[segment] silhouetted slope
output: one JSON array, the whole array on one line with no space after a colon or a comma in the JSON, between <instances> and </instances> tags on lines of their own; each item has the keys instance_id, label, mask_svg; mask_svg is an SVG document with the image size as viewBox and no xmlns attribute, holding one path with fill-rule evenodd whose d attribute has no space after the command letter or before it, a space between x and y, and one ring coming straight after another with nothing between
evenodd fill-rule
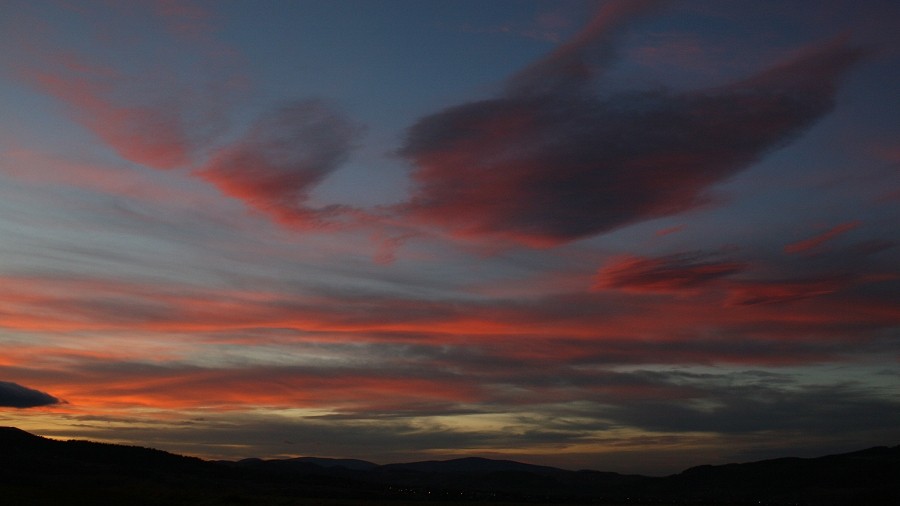
<instances>
[{"instance_id":1,"label":"silhouetted slope","mask_svg":"<svg viewBox=\"0 0 900 506\"><path fill-rule=\"evenodd\" d=\"M48 444L51 442L43 437L37 436L15 427L10 427L0 426L0 443L3 449L10 452L22 449L35 449L46 443Z\"/></svg>"},{"instance_id":2,"label":"silhouetted slope","mask_svg":"<svg viewBox=\"0 0 900 506\"><path fill-rule=\"evenodd\" d=\"M616 490L622 489L635 478L612 473L574 472L546 466L541 466L506 460L496 460L480 458L463 458L444 461L428 461L384 465L361 479L375 479L403 489L417 491L421 494L431 493L440 497L462 497L470 499L488 499L500 501L514 501L565 502L590 501L613 495ZM643 476L636 479L648 479Z\"/></svg>"},{"instance_id":3,"label":"silhouetted slope","mask_svg":"<svg viewBox=\"0 0 900 506\"><path fill-rule=\"evenodd\" d=\"M164 505L305 504L297 501L304 498L343 498L378 497L380 492L332 477L292 472L290 476L276 473L260 472L146 448L81 441L57 441L35 436L15 428L0 428L0 505L70 505L74 504L107 505ZM321 467L309 464L314 470Z\"/></svg>"},{"instance_id":4,"label":"silhouetted slope","mask_svg":"<svg viewBox=\"0 0 900 506\"><path fill-rule=\"evenodd\" d=\"M132 474L145 476L149 473L159 473L170 474L174 472L191 473L206 469L209 465L200 459L175 455L163 451L145 448L83 441L56 441L33 435L15 428L0 428L0 444L4 451L0 452L0 465L5 471L1 479L19 475L30 476L30 470L39 470L43 474L95 474L99 472L112 472L123 475Z\"/></svg>"},{"instance_id":5,"label":"silhouetted slope","mask_svg":"<svg viewBox=\"0 0 900 506\"><path fill-rule=\"evenodd\" d=\"M556 474L563 471L557 468L527 464L508 460L497 460L472 457L441 461L428 461L382 465L384 470L405 470L434 473L455 473L478 474L498 472L527 472L537 474Z\"/></svg>"},{"instance_id":6,"label":"silhouetted slope","mask_svg":"<svg viewBox=\"0 0 900 506\"><path fill-rule=\"evenodd\" d=\"M364 471L373 469L379 467L378 465L367 461L356 459L342 459L313 457L300 457L292 460L328 468L344 468L350 470Z\"/></svg>"},{"instance_id":7,"label":"silhouetted slope","mask_svg":"<svg viewBox=\"0 0 900 506\"><path fill-rule=\"evenodd\" d=\"M883 447L811 459L785 458L748 463L695 467L670 477L658 478L591 471L571 471L504 460L472 458L383 465L352 459L303 458L275 460L247 459L236 462L211 462L146 448L79 441L53 441L10 427L0 427L0 504L21 505L127 504L132 505L239 505L373 504L383 501L400 506L399 501L490 502L558 504L759 504L804 506L865 505L900 505L900 447Z\"/></svg>"},{"instance_id":8,"label":"silhouetted slope","mask_svg":"<svg viewBox=\"0 0 900 506\"><path fill-rule=\"evenodd\" d=\"M799 458L782 458L749 463L694 467L654 484L654 493L660 496L676 496L694 500L727 500L744 502L756 500L803 504L849 504L855 501L859 504L900 504L900 446L891 448L880 447L844 454L807 459Z\"/></svg>"}]
</instances>

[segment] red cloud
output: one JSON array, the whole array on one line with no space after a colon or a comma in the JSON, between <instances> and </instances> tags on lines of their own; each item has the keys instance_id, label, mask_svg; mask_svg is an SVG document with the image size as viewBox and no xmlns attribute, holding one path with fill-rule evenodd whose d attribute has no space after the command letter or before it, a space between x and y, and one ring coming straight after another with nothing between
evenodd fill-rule
<instances>
[{"instance_id":1,"label":"red cloud","mask_svg":"<svg viewBox=\"0 0 900 506\"><path fill-rule=\"evenodd\" d=\"M614 0L604 3L585 27L572 39L559 47L547 56L532 64L510 78L508 82L508 94L513 95L531 96L573 91L573 89L588 84L595 75L609 66L613 58L613 49L612 38L636 18L644 14L661 2L657 0Z\"/></svg>"},{"instance_id":2,"label":"red cloud","mask_svg":"<svg viewBox=\"0 0 900 506\"><path fill-rule=\"evenodd\" d=\"M728 304L743 305L748 305L777 303L810 298L834 293L850 285L848 279L815 279L814 280L753 282L738 284L732 289Z\"/></svg>"},{"instance_id":3,"label":"red cloud","mask_svg":"<svg viewBox=\"0 0 900 506\"><path fill-rule=\"evenodd\" d=\"M772 150L787 144L832 108L838 80L861 56L861 52L839 41L818 47L791 61L731 85L683 94L657 92L601 97L589 93L595 68L610 61L612 34L642 10L629 2L608 4L580 35L546 58L509 79L507 91L496 98L459 105L421 119L411 127L401 153L415 164L413 176L418 186L402 210L415 220L443 227L460 236L494 236L533 246L549 246L605 232L633 223L694 208L706 200L704 192L714 184L742 170Z\"/></svg>"},{"instance_id":4,"label":"red cloud","mask_svg":"<svg viewBox=\"0 0 900 506\"><path fill-rule=\"evenodd\" d=\"M823 233L811 238L786 245L784 248L784 252L794 254L808 252L816 249L823 244L849 231L859 227L861 224L860 220L841 224L834 227Z\"/></svg>"},{"instance_id":5,"label":"red cloud","mask_svg":"<svg viewBox=\"0 0 900 506\"><path fill-rule=\"evenodd\" d=\"M656 236L660 237L669 235L677 233L682 231L687 227L684 225L679 225L670 227L663 229L657 230L655 233Z\"/></svg>"},{"instance_id":6,"label":"red cloud","mask_svg":"<svg viewBox=\"0 0 900 506\"><path fill-rule=\"evenodd\" d=\"M281 223L293 226L307 226L318 225L322 218L339 214L343 209L337 206L314 210L306 206L309 191L345 160L360 129L338 112L319 101L304 101L294 103L270 112L255 123L245 135L230 145L218 150L204 169L198 171L197 175L217 186L223 193L242 200L248 205L273 217Z\"/></svg>"},{"instance_id":7,"label":"red cloud","mask_svg":"<svg viewBox=\"0 0 900 506\"><path fill-rule=\"evenodd\" d=\"M246 347L291 346L304 343L347 348L342 352L358 357L364 348L395 347L388 356L403 363L399 370L422 370L423 387L438 389L442 381L429 375L454 371L447 387L455 390L461 377L514 385L521 382L503 379L531 371L549 371L566 381L583 366L647 363L799 363L828 359L842 353L861 353L876 346L886 331L900 323L895 299L897 276L863 276L803 281L752 281L728 279L745 267L696 253L654 258L627 258L603 268L597 284L625 291L568 292L564 294L434 299L345 291L306 296L295 292L226 290L168 283L157 284L54 277L3 277L0 281L0 328L37 335L60 334L84 336L75 347L0 345L0 366L10 379L34 385L70 400L74 392L38 381L22 372L90 361L97 350L115 349L98 356L96 362L165 362L196 356L209 342ZM138 387L114 393L121 402L150 402ZM322 397L292 398L315 406L338 393L327 391ZM682 297L657 297L655 292L684 292ZM223 396L226 402L241 403L245 400ZM374 400L377 383L368 386ZM184 385L203 390L191 380ZM190 333L195 339L173 338ZM450 402L465 398L440 397ZM383 398L392 395L386 385Z\"/></svg>"},{"instance_id":8,"label":"red cloud","mask_svg":"<svg viewBox=\"0 0 900 506\"><path fill-rule=\"evenodd\" d=\"M655 258L649 258L629 256L620 259L602 268L597 274L594 287L598 289L617 289L640 292L668 292L694 288L704 285L723 277L740 272L746 268L744 264L711 260L701 255L682 254Z\"/></svg>"},{"instance_id":9,"label":"red cloud","mask_svg":"<svg viewBox=\"0 0 900 506\"><path fill-rule=\"evenodd\" d=\"M189 44L192 49L202 48L203 54L184 50L186 41L175 41L178 52L165 54L166 43L136 46L135 40L99 24L100 20L119 19L125 27L131 20L140 19L151 41L172 39L172 31L182 34L203 25L207 15L200 10L166 0L148 6L131 3L85 4L67 11L67 27L54 32L51 28L56 21L25 8L21 14L24 24L41 18L41 30L19 32L16 43L21 49L21 57L10 61L17 75L35 88L55 97L65 104L73 120L87 129L124 159L159 170L190 166L196 157L224 128L223 104L233 96L236 80L231 61L223 66L222 49L194 40ZM86 44L91 50L59 49L81 47ZM78 38L78 44L66 41L65 37ZM121 64L126 56L128 64Z\"/></svg>"},{"instance_id":10,"label":"red cloud","mask_svg":"<svg viewBox=\"0 0 900 506\"><path fill-rule=\"evenodd\" d=\"M194 209L199 205L213 205L212 198L218 199L213 192L206 196L174 184L165 184L154 174L149 174L143 170L116 165L94 164L74 161L32 150L17 149L0 153L0 160L9 162L2 165L0 172L12 178L32 185L45 187L57 185L72 188L79 188L100 194L117 196L158 205L162 203L169 207L176 205Z\"/></svg>"},{"instance_id":11,"label":"red cloud","mask_svg":"<svg viewBox=\"0 0 900 506\"><path fill-rule=\"evenodd\" d=\"M179 100L161 98L155 102L137 105L115 100L112 89L124 87L124 78L110 69L91 68L83 64L72 63L56 68L55 72L30 72L33 81L45 91L63 100L71 106L76 120L95 134L125 159L155 168L169 169L189 164L192 147L189 142L184 119L181 113L183 104Z\"/></svg>"}]
</instances>

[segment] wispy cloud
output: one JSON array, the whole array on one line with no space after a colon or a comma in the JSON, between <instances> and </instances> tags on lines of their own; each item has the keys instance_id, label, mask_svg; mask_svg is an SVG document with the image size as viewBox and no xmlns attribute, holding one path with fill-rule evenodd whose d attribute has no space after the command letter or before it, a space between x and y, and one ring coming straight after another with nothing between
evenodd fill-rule
<instances>
[{"instance_id":1,"label":"wispy cloud","mask_svg":"<svg viewBox=\"0 0 900 506\"><path fill-rule=\"evenodd\" d=\"M152 167L163 169L168 169L189 165L195 146L191 141L183 113L188 104L174 97L159 96L150 98L142 104L136 104L133 99L115 99L114 89L130 88L126 78L111 68L102 68L90 66L84 63L63 61L51 71L30 71L25 74L44 90L66 102L72 109L75 120L90 130L125 159Z\"/></svg>"},{"instance_id":2,"label":"wispy cloud","mask_svg":"<svg viewBox=\"0 0 900 506\"><path fill-rule=\"evenodd\" d=\"M788 280L775 280L740 283L731 291L730 304L747 305L779 303L821 296L831 294L846 288L850 285L850 280L846 278L835 277L831 278Z\"/></svg>"},{"instance_id":3,"label":"wispy cloud","mask_svg":"<svg viewBox=\"0 0 900 506\"><path fill-rule=\"evenodd\" d=\"M321 101L308 100L292 103L275 109L262 117L239 139L214 153L209 163L197 175L219 187L223 193L242 200L248 205L287 225L305 228L319 224L322 218L341 212L340 206L313 209L306 206L310 191L328 175L344 162L362 129L343 114Z\"/></svg>"},{"instance_id":4,"label":"wispy cloud","mask_svg":"<svg viewBox=\"0 0 900 506\"><path fill-rule=\"evenodd\" d=\"M784 252L794 254L814 251L824 244L834 239L839 236L859 227L862 223L859 221L853 221L837 225L826 231L816 236L789 244L784 247Z\"/></svg>"},{"instance_id":5,"label":"wispy cloud","mask_svg":"<svg viewBox=\"0 0 900 506\"><path fill-rule=\"evenodd\" d=\"M746 269L746 265L736 262L718 260L699 254L681 254L658 258L626 257L606 265L598 272L594 288L602 289L606 288L650 292L668 292L699 287L717 279L741 272Z\"/></svg>"}]
</instances>

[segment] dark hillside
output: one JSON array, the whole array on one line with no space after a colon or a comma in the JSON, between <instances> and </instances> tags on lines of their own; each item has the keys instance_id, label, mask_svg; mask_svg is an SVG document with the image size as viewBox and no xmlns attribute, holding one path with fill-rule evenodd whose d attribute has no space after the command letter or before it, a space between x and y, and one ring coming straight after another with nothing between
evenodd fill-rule
<instances>
[{"instance_id":1,"label":"dark hillside","mask_svg":"<svg viewBox=\"0 0 900 506\"><path fill-rule=\"evenodd\" d=\"M797 458L781 458L750 463L695 467L660 481L653 489L662 496L672 495L693 500L726 500L738 502L750 502L755 499L785 504L835 505L840 504L900 504L900 446L891 448L880 447L844 454L807 459Z\"/></svg>"},{"instance_id":2,"label":"dark hillside","mask_svg":"<svg viewBox=\"0 0 900 506\"><path fill-rule=\"evenodd\" d=\"M54 441L13 428L0 427L0 504L29 505L313 505L409 504L427 502L450 504L632 504L836 506L844 505L900 505L900 447L883 447L811 459L785 458L748 463L695 467L663 479L594 471L571 471L504 460L472 458L384 465L352 459L301 458L277 460L247 459L236 462L212 462L147 448L80 441Z\"/></svg>"}]
</instances>

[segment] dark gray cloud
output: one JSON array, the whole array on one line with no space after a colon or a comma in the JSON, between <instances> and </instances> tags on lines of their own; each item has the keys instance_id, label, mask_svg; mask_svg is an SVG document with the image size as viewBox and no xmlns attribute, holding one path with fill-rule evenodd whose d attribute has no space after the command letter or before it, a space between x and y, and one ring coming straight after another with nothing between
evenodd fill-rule
<instances>
[{"instance_id":1,"label":"dark gray cloud","mask_svg":"<svg viewBox=\"0 0 900 506\"><path fill-rule=\"evenodd\" d=\"M611 62L612 35L643 9L614 2L569 43L509 80L506 91L494 98L458 105L422 118L411 127L401 153L414 164L415 191L403 210L414 219L449 229L458 235L501 237L524 244L546 246L605 232L630 224L691 209L707 201L707 188L750 166L766 154L789 143L832 108L839 79L863 53L838 40L813 49L792 60L730 85L686 93L658 91L599 96L591 92L597 70Z\"/></svg>"},{"instance_id":2,"label":"dark gray cloud","mask_svg":"<svg viewBox=\"0 0 900 506\"><path fill-rule=\"evenodd\" d=\"M731 434L771 431L798 431L822 436L841 434L891 431L900 437L900 403L893 399L875 395L870 388L847 383L808 385L798 384L785 375L781 382L767 378L752 382L738 374L691 378L672 374L659 376L658 380L663 384L691 385L696 388L696 396L688 402L683 399L667 399L661 398L622 403L609 409L606 415L618 422L648 430L682 432L698 431Z\"/></svg>"},{"instance_id":3,"label":"dark gray cloud","mask_svg":"<svg viewBox=\"0 0 900 506\"><path fill-rule=\"evenodd\" d=\"M338 212L339 208L310 209L305 204L310 191L345 160L360 132L360 128L336 109L319 100L306 100L292 103L268 112L255 123L244 136L218 151L207 165L198 175L217 186L224 193L242 200L248 205L272 216L284 224L299 226L315 225L321 218Z\"/></svg>"},{"instance_id":4,"label":"dark gray cloud","mask_svg":"<svg viewBox=\"0 0 900 506\"><path fill-rule=\"evenodd\" d=\"M46 393L36 390L11 382L0 381L0 407L29 408L57 404L60 400Z\"/></svg>"}]
</instances>

